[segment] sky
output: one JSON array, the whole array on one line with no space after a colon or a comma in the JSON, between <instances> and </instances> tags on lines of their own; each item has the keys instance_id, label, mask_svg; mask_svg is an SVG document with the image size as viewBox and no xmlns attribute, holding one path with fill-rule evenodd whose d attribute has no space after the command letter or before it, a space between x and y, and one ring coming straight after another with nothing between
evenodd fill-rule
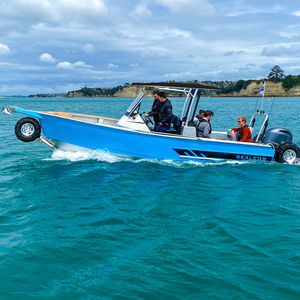
<instances>
[{"instance_id":1,"label":"sky","mask_svg":"<svg viewBox=\"0 0 300 300\"><path fill-rule=\"evenodd\" d=\"M24 95L42 93L56 93L79 89L85 86L92 87L111 87L128 83L141 81L232 80L265 78L274 65L279 65L286 74L300 75L300 0L294 0L164 0L0 0L0 95Z\"/></svg>"}]
</instances>

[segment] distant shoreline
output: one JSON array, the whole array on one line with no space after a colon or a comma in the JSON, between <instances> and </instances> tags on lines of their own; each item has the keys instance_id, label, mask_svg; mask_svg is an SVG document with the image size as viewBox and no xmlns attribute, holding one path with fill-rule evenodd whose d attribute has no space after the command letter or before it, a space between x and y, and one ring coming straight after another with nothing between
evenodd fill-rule
<instances>
[{"instance_id":1,"label":"distant shoreline","mask_svg":"<svg viewBox=\"0 0 300 300\"><path fill-rule=\"evenodd\" d=\"M111 88L91 88L85 87L79 90L65 93L49 94L40 94L24 96L8 96L12 98L20 97L37 98L111 98L111 97L115 98L119 97L130 98L136 97L141 92L145 93L145 97L152 97L152 94L155 88L151 87L136 86L131 84L126 84L123 86L119 86ZM241 80L234 83L226 81L218 82L203 82L203 84L209 84L220 88L220 91L206 90L206 94L201 96L216 97L262 97L258 92L264 82L261 80L251 80L245 81ZM265 91L265 97L288 97L295 98L300 97L300 85L298 84L289 89L286 89L281 82L267 81ZM167 93L168 97L184 97L184 94L171 91ZM0 96L0 98L5 98L5 96Z\"/></svg>"}]
</instances>

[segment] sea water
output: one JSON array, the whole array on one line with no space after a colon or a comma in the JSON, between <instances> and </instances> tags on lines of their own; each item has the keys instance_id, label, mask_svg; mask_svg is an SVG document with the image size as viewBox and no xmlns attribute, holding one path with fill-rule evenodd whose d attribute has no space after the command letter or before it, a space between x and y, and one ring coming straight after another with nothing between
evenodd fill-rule
<instances>
[{"instance_id":1,"label":"sea water","mask_svg":"<svg viewBox=\"0 0 300 300\"><path fill-rule=\"evenodd\" d=\"M23 116L19 114L11 116L0 114L0 123L0 299L300 299L300 166L275 163L241 162L206 163L206 164L151 160L118 156L100 151L76 152L53 151L43 143L22 143L14 136L14 124ZM94 114L119 118L133 99L116 98L12 98L1 100L1 105L15 105L26 109ZM228 128L237 127L237 117L245 115L249 120L257 102L260 108L260 98L203 98L199 108L214 110L215 115L212 120L214 130L227 131ZM268 110L273 105L269 126L282 126L292 129L295 144L300 145L300 127L299 122L300 98L278 98L270 101L266 98L262 108ZM183 103L183 98L171 99L175 113L179 114ZM149 98L144 101L144 111L149 111L153 100Z\"/></svg>"}]
</instances>

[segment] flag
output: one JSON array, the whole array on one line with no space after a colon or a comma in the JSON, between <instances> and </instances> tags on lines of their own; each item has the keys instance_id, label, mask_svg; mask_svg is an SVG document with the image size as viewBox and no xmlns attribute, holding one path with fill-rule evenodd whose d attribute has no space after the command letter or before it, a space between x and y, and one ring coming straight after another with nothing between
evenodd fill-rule
<instances>
[{"instance_id":1,"label":"flag","mask_svg":"<svg viewBox=\"0 0 300 300\"><path fill-rule=\"evenodd\" d=\"M264 98L265 86L265 82L266 84L265 80L262 86L258 91L258 93L260 93Z\"/></svg>"}]
</instances>

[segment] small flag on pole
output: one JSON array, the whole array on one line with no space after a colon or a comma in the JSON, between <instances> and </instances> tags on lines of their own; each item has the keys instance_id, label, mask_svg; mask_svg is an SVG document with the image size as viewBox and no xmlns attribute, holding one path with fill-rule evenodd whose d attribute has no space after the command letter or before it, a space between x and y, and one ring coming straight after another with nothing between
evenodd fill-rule
<instances>
[{"instance_id":1,"label":"small flag on pole","mask_svg":"<svg viewBox=\"0 0 300 300\"><path fill-rule=\"evenodd\" d=\"M265 86L266 83L265 80L262 86L258 91L258 93L260 93L264 98Z\"/></svg>"}]
</instances>

